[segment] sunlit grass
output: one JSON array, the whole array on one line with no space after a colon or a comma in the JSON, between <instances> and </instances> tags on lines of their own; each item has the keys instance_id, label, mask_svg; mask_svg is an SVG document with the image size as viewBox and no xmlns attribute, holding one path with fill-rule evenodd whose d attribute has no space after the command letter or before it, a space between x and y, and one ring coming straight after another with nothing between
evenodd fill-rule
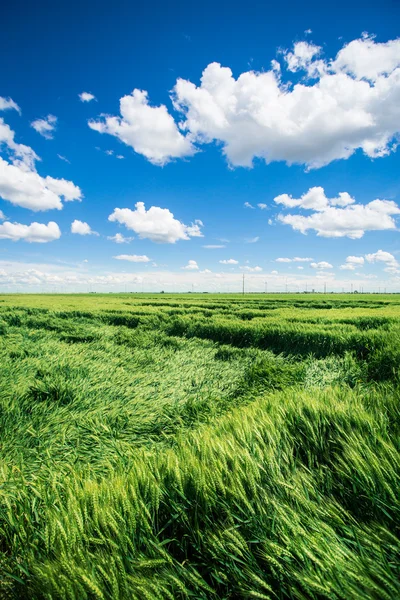
<instances>
[{"instance_id":1,"label":"sunlit grass","mask_svg":"<svg viewBox=\"0 0 400 600\"><path fill-rule=\"evenodd\" d=\"M393 599L399 597L400 429L399 409L400 302L397 296L302 295L95 295L77 296L1 296L0 309L0 597L36 599L207 599L268 598Z\"/></svg>"}]
</instances>

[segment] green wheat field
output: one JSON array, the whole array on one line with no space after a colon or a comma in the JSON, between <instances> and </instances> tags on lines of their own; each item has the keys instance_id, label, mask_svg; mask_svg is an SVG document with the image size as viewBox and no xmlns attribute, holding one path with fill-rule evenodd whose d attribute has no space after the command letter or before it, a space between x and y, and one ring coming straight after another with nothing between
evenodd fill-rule
<instances>
[{"instance_id":1,"label":"green wheat field","mask_svg":"<svg viewBox=\"0 0 400 600\"><path fill-rule=\"evenodd\" d=\"M399 415L400 295L351 295L93 294L89 295L0 295L0 598L85 600L244 599L395 599L400 597L400 420Z\"/></svg>"}]
</instances>

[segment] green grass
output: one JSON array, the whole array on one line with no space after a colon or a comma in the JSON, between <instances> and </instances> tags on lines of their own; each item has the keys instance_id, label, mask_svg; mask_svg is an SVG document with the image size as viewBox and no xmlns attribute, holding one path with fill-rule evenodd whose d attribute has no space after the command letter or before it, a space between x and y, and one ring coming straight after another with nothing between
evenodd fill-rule
<instances>
[{"instance_id":1,"label":"green grass","mask_svg":"<svg viewBox=\"0 0 400 600\"><path fill-rule=\"evenodd\" d=\"M400 597L400 411L399 376L400 354L400 300L397 296L315 295L102 295L4 296L0 297L0 598L42 600L145 599L199 599L234 600L244 598L299 599L390 599Z\"/></svg>"}]
</instances>

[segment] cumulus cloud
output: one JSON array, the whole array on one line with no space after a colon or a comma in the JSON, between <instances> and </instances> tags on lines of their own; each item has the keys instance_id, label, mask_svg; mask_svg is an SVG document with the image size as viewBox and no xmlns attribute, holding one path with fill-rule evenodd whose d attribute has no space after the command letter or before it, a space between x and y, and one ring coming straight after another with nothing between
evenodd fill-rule
<instances>
[{"instance_id":1,"label":"cumulus cloud","mask_svg":"<svg viewBox=\"0 0 400 600\"><path fill-rule=\"evenodd\" d=\"M151 259L145 255L133 255L121 254L123 255L118 255L113 257L113 258L119 260L123 260L138 263L147 263L151 261Z\"/></svg>"},{"instance_id":2,"label":"cumulus cloud","mask_svg":"<svg viewBox=\"0 0 400 600\"><path fill-rule=\"evenodd\" d=\"M35 120L31 123L31 127L35 129L42 136L47 139L53 139L53 132L55 131L57 122L57 117L53 115L49 114L44 118Z\"/></svg>"},{"instance_id":3,"label":"cumulus cloud","mask_svg":"<svg viewBox=\"0 0 400 600\"><path fill-rule=\"evenodd\" d=\"M318 262L312 262L309 267L320 270L327 269L332 269L333 267L331 264L325 261L322 261Z\"/></svg>"},{"instance_id":4,"label":"cumulus cloud","mask_svg":"<svg viewBox=\"0 0 400 600\"><path fill-rule=\"evenodd\" d=\"M88 92L83 92L79 94L78 95L78 96L81 102L90 102L93 100L97 100L95 96L92 94Z\"/></svg>"},{"instance_id":5,"label":"cumulus cloud","mask_svg":"<svg viewBox=\"0 0 400 600\"><path fill-rule=\"evenodd\" d=\"M242 270L248 272L261 272L263 269L259 266L252 267L248 266L244 266L239 268Z\"/></svg>"},{"instance_id":6,"label":"cumulus cloud","mask_svg":"<svg viewBox=\"0 0 400 600\"><path fill-rule=\"evenodd\" d=\"M13 109L17 111L19 113L21 113L21 110L19 106L10 98L5 98L0 96L0 111L3 110L8 110Z\"/></svg>"},{"instance_id":7,"label":"cumulus cloud","mask_svg":"<svg viewBox=\"0 0 400 600\"><path fill-rule=\"evenodd\" d=\"M348 256L346 259L345 263L340 266L341 271L342 270L348 270L353 271L357 268L362 267L364 264L364 257L360 256Z\"/></svg>"},{"instance_id":8,"label":"cumulus cloud","mask_svg":"<svg viewBox=\"0 0 400 600\"><path fill-rule=\"evenodd\" d=\"M367 262L372 263L384 263L385 265L384 271L392 274L396 274L400 273L399 264L398 262L392 254L386 251L378 250L377 252L365 255Z\"/></svg>"},{"instance_id":9,"label":"cumulus cloud","mask_svg":"<svg viewBox=\"0 0 400 600\"><path fill-rule=\"evenodd\" d=\"M64 179L55 179L51 177L42 177L34 170L28 170L19 164L11 164L0 157L0 196L15 205L35 211L54 209L60 210L63 207L62 200L66 201L79 200L83 197L80 188L71 182Z\"/></svg>"},{"instance_id":10,"label":"cumulus cloud","mask_svg":"<svg viewBox=\"0 0 400 600\"><path fill-rule=\"evenodd\" d=\"M194 143L217 141L222 144L224 154L232 165L251 166L254 158L258 157L268 162L277 161L304 164L312 168L320 167L336 159L346 159L359 148L369 157L383 156L394 150L392 140L399 133L400 95L400 49L398 40L377 45L372 39L360 39L342 49L334 60L321 60L319 48L305 42L295 44L293 51L286 54L286 62L289 70L302 71L316 80L292 84L283 81L279 72L273 71L257 73L252 71L243 73L235 80L231 70L216 63L209 64L203 73L200 86L179 78L174 90L174 107L185 114L184 126ZM371 57L371 67L367 66Z\"/></svg>"},{"instance_id":11,"label":"cumulus cloud","mask_svg":"<svg viewBox=\"0 0 400 600\"><path fill-rule=\"evenodd\" d=\"M359 149L370 158L385 156L396 149L395 140L399 133L400 107L400 40L378 43L368 36L348 43L332 58L322 56L321 48L305 41L298 41L291 50L284 52L284 63L290 76L295 71L301 78L294 84L283 76L278 62L274 59L270 70L265 72L243 71L236 80L230 69L215 62L208 65L203 71L199 86L188 80L178 78L172 92L172 103L177 115L176 121L164 105L151 107L146 92L135 89L131 95L125 96L120 101L120 116L104 116L89 123L93 130L114 135L155 164L163 165L171 159L190 156L202 145L214 142L220 145L230 165L250 167L256 157L268 163L275 161L302 164L310 168L317 168L339 159L346 159Z\"/></svg>"},{"instance_id":12,"label":"cumulus cloud","mask_svg":"<svg viewBox=\"0 0 400 600\"><path fill-rule=\"evenodd\" d=\"M188 226L176 219L170 210L154 206L150 207L147 211L143 202L138 202L135 206L135 210L115 208L113 212L109 217L109 220L118 222L137 233L140 238L146 238L157 243L174 243L179 240L187 240L191 237L203 237L201 230L203 224L200 220L196 220L193 224Z\"/></svg>"},{"instance_id":13,"label":"cumulus cloud","mask_svg":"<svg viewBox=\"0 0 400 600\"><path fill-rule=\"evenodd\" d=\"M79 187L72 182L64 179L56 179L50 176L44 177L40 176L36 170L35 163L40 160L32 148L15 142L15 133L0 117L0 147L6 147L8 151L7 160L0 157L0 197L16 205L36 211L52 209L63 209L62 201L82 200L82 193Z\"/></svg>"},{"instance_id":14,"label":"cumulus cloud","mask_svg":"<svg viewBox=\"0 0 400 600\"><path fill-rule=\"evenodd\" d=\"M292 72L296 72L300 70L305 70L308 72L313 64L314 58L320 54L321 48L305 41L301 41L294 44L293 51L285 53L285 61L286 61L288 70Z\"/></svg>"},{"instance_id":15,"label":"cumulus cloud","mask_svg":"<svg viewBox=\"0 0 400 600\"><path fill-rule=\"evenodd\" d=\"M3 118L0 118L0 149L7 146L7 150L12 154L12 162L21 168L33 170L35 167L35 161L40 159L31 147L15 142L15 132L5 123Z\"/></svg>"},{"instance_id":16,"label":"cumulus cloud","mask_svg":"<svg viewBox=\"0 0 400 600\"><path fill-rule=\"evenodd\" d=\"M183 266L182 269L187 270L198 270L199 268L197 262L194 260L189 260L187 265Z\"/></svg>"},{"instance_id":17,"label":"cumulus cloud","mask_svg":"<svg viewBox=\"0 0 400 600\"><path fill-rule=\"evenodd\" d=\"M136 89L129 95L120 98L120 117L103 115L99 120L92 120L88 123L90 128L101 133L107 133L116 137L127 145L132 147L137 153L141 154L154 164L163 165L175 158L180 158L194 154L195 150L189 139L182 134L173 118L169 113L165 105L151 106L148 100L147 92Z\"/></svg>"},{"instance_id":18,"label":"cumulus cloud","mask_svg":"<svg viewBox=\"0 0 400 600\"><path fill-rule=\"evenodd\" d=\"M244 207L254 209L255 207L250 203L246 201L245 203L244 201Z\"/></svg>"},{"instance_id":19,"label":"cumulus cloud","mask_svg":"<svg viewBox=\"0 0 400 600\"><path fill-rule=\"evenodd\" d=\"M323 211L332 206L337 206L344 207L354 203L356 201L346 192L340 192L336 198L327 198L323 188L319 186L311 188L304 194L299 199L295 199L291 196L287 194L282 194L274 198L275 203L282 205L286 208L294 208L298 207L304 209L319 211Z\"/></svg>"},{"instance_id":20,"label":"cumulus cloud","mask_svg":"<svg viewBox=\"0 0 400 600\"><path fill-rule=\"evenodd\" d=\"M25 225L18 223L13 223L6 221L0 225L0 238L15 241L23 240L27 242L46 243L60 238L61 232L57 223L50 221L47 225L45 224L34 222L29 225Z\"/></svg>"},{"instance_id":21,"label":"cumulus cloud","mask_svg":"<svg viewBox=\"0 0 400 600\"><path fill-rule=\"evenodd\" d=\"M393 201L376 199L364 205L355 203L354 199L346 192L342 192L336 197L328 199L322 187L315 187L310 189L300 198L296 199L287 194L283 194L273 198L276 204L282 205L286 208L296 208L314 211L309 217L298 214L278 215L278 220L305 234L310 230L315 230L318 236L327 237L347 237L355 239L362 237L366 231L390 230L396 228L394 216L400 214L400 207Z\"/></svg>"},{"instance_id":22,"label":"cumulus cloud","mask_svg":"<svg viewBox=\"0 0 400 600\"><path fill-rule=\"evenodd\" d=\"M239 261L236 260L231 258L232 259L228 259L220 260L219 263L226 265L234 265L238 264Z\"/></svg>"},{"instance_id":23,"label":"cumulus cloud","mask_svg":"<svg viewBox=\"0 0 400 600\"><path fill-rule=\"evenodd\" d=\"M365 37L361 39L354 40L341 49L332 65L332 67L335 71L349 73L358 80L365 79L374 83L380 76L387 76L399 67L400 47L400 39L392 40L385 43L378 43L374 41L372 37Z\"/></svg>"},{"instance_id":24,"label":"cumulus cloud","mask_svg":"<svg viewBox=\"0 0 400 600\"><path fill-rule=\"evenodd\" d=\"M225 245L215 244L210 244L206 245L203 245L203 248L208 249L221 249L226 247Z\"/></svg>"},{"instance_id":25,"label":"cumulus cloud","mask_svg":"<svg viewBox=\"0 0 400 600\"><path fill-rule=\"evenodd\" d=\"M91 229L91 228L88 223L80 221L81 220L74 220L71 225L71 233L75 234L84 235L94 235L98 236L99 234Z\"/></svg>"},{"instance_id":26,"label":"cumulus cloud","mask_svg":"<svg viewBox=\"0 0 400 600\"><path fill-rule=\"evenodd\" d=\"M378 250L377 252L365 255L367 262L372 263L376 262L391 263L397 264L397 261L394 256L390 253L382 250Z\"/></svg>"},{"instance_id":27,"label":"cumulus cloud","mask_svg":"<svg viewBox=\"0 0 400 600\"><path fill-rule=\"evenodd\" d=\"M268 208L267 204L263 203L258 203L257 206L262 210L264 210Z\"/></svg>"},{"instance_id":28,"label":"cumulus cloud","mask_svg":"<svg viewBox=\"0 0 400 600\"><path fill-rule=\"evenodd\" d=\"M117 233L113 236L107 236L107 239L113 241L118 244L125 243L129 243L135 238L131 237L126 237L119 233Z\"/></svg>"}]
</instances>

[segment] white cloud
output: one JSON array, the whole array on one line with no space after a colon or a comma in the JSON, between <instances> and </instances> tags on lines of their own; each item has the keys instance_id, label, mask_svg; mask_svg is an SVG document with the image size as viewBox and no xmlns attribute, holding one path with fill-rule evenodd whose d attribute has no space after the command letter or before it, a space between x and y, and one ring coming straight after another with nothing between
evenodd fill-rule
<instances>
[{"instance_id":1,"label":"white cloud","mask_svg":"<svg viewBox=\"0 0 400 600\"><path fill-rule=\"evenodd\" d=\"M251 267L247 266L243 266L245 267L240 267L241 270L248 272L261 272L263 269L259 266Z\"/></svg>"},{"instance_id":2,"label":"white cloud","mask_svg":"<svg viewBox=\"0 0 400 600\"><path fill-rule=\"evenodd\" d=\"M62 196L64 201L82 200L82 193L80 188L71 182L63 179L56 179L50 176L42 177L37 173L35 165L36 161L40 160L32 148L25 145L16 143L14 139L15 133L0 117L0 146L6 146L9 152L8 161L0 157L0 197L16 205L36 211L62 208Z\"/></svg>"},{"instance_id":3,"label":"white cloud","mask_svg":"<svg viewBox=\"0 0 400 600\"><path fill-rule=\"evenodd\" d=\"M327 280L325 279L334 280L335 278L335 277L334 273L322 270L318 271L317 270L316 277L318 279L322 279Z\"/></svg>"},{"instance_id":4,"label":"white cloud","mask_svg":"<svg viewBox=\"0 0 400 600\"><path fill-rule=\"evenodd\" d=\"M392 262L396 262L396 260L394 256L390 253L385 251L379 250L378 251L374 253L368 254L367 253L365 257L368 262L386 262L384 263Z\"/></svg>"},{"instance_id":5,"label":"white cloud","mask_svg":"<svg viewBox=\"0 0 400 600\"><path fill-rule=\"evenodd\" d=\"M63 155L57 154L58 158L63 161L69 164L70 164L70 161L65 157Z\"/></svg>"},{"instance_id":6,"label":"white cloud","mask_svg":"<svg viewBox=\"0 0 400 600\"><path fill-rule=\"evenodd\" d=\"M278 274L278 271L277 270L273 270L272 269L271 274L276 275Z\"/></svg>"},{"instance_id":7,"label":"white cloud","mask_svg":"<svg viewBox=\"0 0 400 600\"><path fill-rule=\"evenodd\" d=\"M400 39L392 40L385 43L377 43L370 37L365 37L361 39L354 40L341 49L332 65L334 70L349 73L359 80L364 78L373 82L383 75L390 75L395 69L399 67L400 47Z\"/></svg>"},{"instance_id":8,"label":"white cloud","mask_svg":"<svg viewBox=\"0 0 400 600\"><path fill-rule=\"evenodd\" d=\"M226 247L225 245L215 244L210 244L206 245L203 245L203 248L208 249L221 249Z\"/></svg>"},{"instance_id":9,"label":"white cloud","mask_svg":"<svg viewBox=\"0 0 400 600\"><path fill-rule=\"evenodd\" d=\"M284 263L299 262L311 262L315 259L308 257L299 257L289 258L283 257L285 258L278 258L277 257L276 262Z\"/></svg>"},{"instance_id":10,"label":"white cloud","mask_svg":"<svg viewBox=\"0 0 400 600\"><path fill-rule=\"evenodd\" d=\"M309 217L297 214L278 215L278 220L305 234L309 230L315 230L318 236L327 237L347 237L355 239L362 237L366 231L388 230L397 228L393 215L400 215L400 207L393 201L376 199L366 204L356 204L354 199L346 192L341 192L336 198L327 198L322 187L314 187L298 199L294 199L287 194L282 194L273 200L287 208L297 208L315 211Z\"/></svg>"},{"instance_id":11,"label":"white cloud","mask_svg":"<svg viewBox=\"0 0 400 600\"><path fill-rule=\"evenodd\" d=\"M54 209L63 209L62 198L66 201L81 200L82 194L81 189L72 182L62 179L55 179L48 176L43 178L34 170L27 170L25 166L20 164L11 164L0 157L0 196L15 205L35 211Z\"/></svg>"},{"instance_id":12,"label":"white cloud","mask_svg":"<svg viewBox=\"0 0 400 600\"><path fill-rule=\"evenodd\" d=\"M239 261L236 260L231 258L232 259L228 259L220 260L219 263L226 265L234 265L238 264Z\"/></svg>"},{"instance_id":13,"label":"white cloud","mask_svg":"<svg viewBox=\"0 0 400 600\"><path fill-rule=\"evenodd\" d=\"M75 234L84 235L94 235L98 236L99 234L91 229L91 228L88 224L88 223L80 221L81 220L74 220L71 225L71 233Z\"/></svg>"},{"instance_id":14,"label":"white cloud","mask_svg":"<svg viewBox=\"0 0 400 600\"><path fill-rule=\"evenodd\" d=\"M55 262L51 264L15 262L9 259L0 261L0 289L11 292L20 291L22 287L28 291L53 291L56 287L57 291L109 291L122 292L129 285L129 291L159 292L163 290L167 292L186 292L194 286L198 291L221 292L241 291L242 283L240 275L234 269L223 272L209 272L209 269L199 270L190 270L178 269L174 271L160 268L167 265L158 265L158 269L149 267L151 263L135 264L129 270L126 263L114 261L115 270L107 271L101 260L88 263L80 262L74 265ZM268 290L281 292L287 287L288 291L311 289L322 292L325 284L329 282L329 290L341 292L343 287L350 292L349 278L339 279L328 273L317 276L317 271L299 272L289 274L254 272L249 274L246 283L246 292L261 292L265 290L265 280L268 279ZM353 282L360 286L364 286L364 291L377 291L376 282L376 275L354 274ZM387 287L387 291L396 292L400 281L400 276L387 273L383 273L379 278L379 285Z\"/></svg>"},{"instance_id":15,"label":"white cloud","mask_svg":"<svg viewBox=\"0 0 400 600\"><path fill-rule=\"evenodd\" d=\"M40 160L36 153L28 146L16 143L14 139L16 133L5 123L3 118L0 118L0 146L5 145L12 154L12 162L21 168L34 170L35 166L35 161Z\"/></svg>"},{"instance_id":16,"label":"white cloud","mask_svg":"<svg viewBox=\"0 0 400 600\"><path fill-rule=\"evenodd\" d=\"M256 243L260 240L260 237L258 236L256 236L252 238L247 238L245 239L245 243L249 244Z\"/></svg>"},{"instance_id":17,"label":"white cloud","mask_svg":"<svg viewBox=\"0 0 400 600\"><path fill-rule=\"evenodd\" d=\"M83 92L79 94L78 93L79 98L81 101L82 102L89 102L93 100L97 100L95 96L92 94L88 92Z\"/></svg>"},{"instance_id":18,"label":"white cloud","mask_svg":"<svg viewBox=\"0 0 400 600\"><path fill-rule=\"evenodd\" d=\"M244 201L244 207L254 209L255 207L250 203L246 201L245 203Z\"/></svg>"},{"instance_id":19,"label":"white cloud","mask_svg":"<svg viewBox=\"0 0 400 600\"><path fill-rule=\"evenodd\" d=\"M313 59L320 54L321 48L305 41L301 41L294 44L293 52L286 52L285 57L285 62L286 60L288 70L292 72L296 72L300 70L304 70L309 71L313 62Z\"/></svg>"},{"instance_id":20,"label":"white cloud","mask_svg":"<svg viewBox=\"0 0 400 600\"><path fill-rule=\"evenodd\" d=\"M61 232L57 223L50 221L47 225L45 224L34 222L29 225L25 225L18 223L5 222L0 225L0 239L9 239L13 241L23 240L29 242L46 243L60 238Z\"/></svg>"},{"instance_id":21,"label":"white cloud","mask_svg":"<svg viewBox=\"0 0 400 600\"><path fill-rule=\"evenodd\" d=\"M346 259L346 263L349 263L357 265L363 265L364 263L364 257L360 256L348 256Z\"/></svg>"},{"instance_id":22,"label":"white cloud","mask_svg":"<svg viewBox=\"0 0 400 600\"><path fill-rule=\"evenodd\" d=\"M0 220L5 220L6 218L3 212L0 210Z\"/></svg>"},{"instance_id":23,"label":"white cloud","mask_svg":"<svg viewBox=\"0 0 400 600\"><path fill-rule=\"evenodd\" d=\"M300 270L304 270L304 267L302 266L298 266L297 269Z\"/></svg>"},{"instance_id":24,"label":"white cloud","mask_svg":"<svg viewBox=\"0 0 400 600\"><path fill-rule=\"evenodd\" d=\"M10 98L5 98L0 96L0 111L3 110L8 110L13 109L17 111L19 113L21 113L21 110L19 106Z\"/></svg>"},{"instance_id":25,"label":"white cloud","mask_svg":"<svg viewBox=\"0 0 400 600\"><path fill-rule=\"evenodd\" d=\"M187 265L182 267L182 269L187 270L198 270L199 268L197 262L194 260L189 260Z\"/></svg>"},{"instance_id":26,"label":"white cloud","mask_svg":"<svg viewBox=\"0 0 400 600\"><path fill-rule=\"evenodd\" d=\"M321 261L319 262L312 262L310 265L311 268L318 269L332 269L333 267L331 264L325 261Z\"/></svg>"},{"instance_id":27,"label":"white cloud","mask_svg":"<svg viewBox=\"0 0 400 600\"><path fill-rule=\"evenodd\" d=\"M264 203L258 203L257 206L262 210L264 210L268 208L268 205Z\"/></svg>"},{"instance_id":28,"label":"white cloud","mask_svg":"<svg viewBox=\"0 0 400 600\"><path fill-rule=\"evenodd\" d=\"M378 250L377 252L365 255L365 259L370 263L374 263L378 262L386 264L384 271L389 273L396 274L400 272L398 268L399 266L398 262L394 256L390 253L382 250Z\"/></svg>"},{"instance_id":29,"label":"white cloud","mask_svg":"<svg viewBox=\"0 0 400 600\"><path fill-rule=\"evenodd\" d=\"M135 238L133 237L126 237L119 233L116 233L115 236L107 236L107 239L113 241L118 244L125 243L129 243Z\"/></svg>"},{"instance_id":30,"label":"white cloud","mask_svg":"<svg viewBox=\"0 0 400 600\"><path fill-rule=\"evenodd\" d=\"M358 267L362 267L364 264L364 257L360 256L347 256L345 264L341 265L340 268L342 270L349 270L353 271Z\"/></svg>"},{"instance_id":31,"label":"white cloud","mask_svg":"<svg viewBox=\"0 0 400 600\"><path fill-rule=\"evenodd\" d=\"M121 160L126 158L122 155L116 155L116 158Z\"/></svg>"},{"instance_id":32,"label":"white cloud","mask_svg":"<svg viewBox=\"0 0 400 600\"><path fill-rule=\"evenodd\" d=\"M294 84L285 80L275 59L270 70L265 72L247 71L234 78L231 69L214 62L208 65L202 73L200 86L178 77L172 93L172 103L178 117L176 122L165 105L151 106L146 92L137 89L120 100L120 116L103 115L98 121L89 121L89 126L96 131L114 135L155 164L163 165L172 159L192 156L201 145L217 142L231 165L250 167L256 157L267 162L284 161L288 164L303 164L310 168L318 168L338 159L346 159L359 149L370 158L385 156L396 149L394 141L399 134L400 110L400 40L390 40L385 43L378 43L365 36L344 46L333 59L322 57L321 48L305 41L295 43L293 49L284 53L285 63L289 72L304 73L306 77Z\"/></svg>"},{"instance_id":33,"label":"white cloud","mask_svg":"<svg viewBox=\"0 0 400 600\"><path fill-rule=\"evenodd\" d=\"M199 87L189 81L178 79L174 91L174 107L185 113L184 127L195 144L216 141L222 144L224 153L231 164L238 166L251 166L254 158L259 157L267 162L278 161L303 164L315 168L325 165L336 159L346 159L359 148L369 157L383 156L394 150L392 139L399 133L400 49L398 40L379 45L369 38L353 41L353 47L346 46L333 61L319 59L320 48L304 42L296 43L293 51L285 55L290 70L302 70L316 78L312 83L302 81L293 85L283 81L279 72L272 71L257 73L253 71L243 73L235 80L230 69L213 62L204 70ZM370 81L355 79L354 72L370 75ZM367 67L370 58L373 66Z\"/></svg>"},{"instance_id":34,"label":"white cloud","mask_svg":"<svg viewBox=\"0 0 400 600\"><path fill-rule=\"evenodd\" d=\"M192 225L188 226L176 219L171 211L158 207L152 205L147 212L143 202L138 202L135 206L136 210L115 208L113 213L109 217L109 221L116 221L124 225L138 234L141 239L146 238L158 243L174 243L179 240L187 240L191 237L203 237L200 227L204 225L200 220L196 220Z\"/></svg>"},{"instance_id":35,"label":"white cloud","mask_svg":"<svg viewBox=\"0 0 400 600\"><path fill-rule=\"evenodd\" d=\"M92 120L88 123L90 128L101 133L107 133L116 137L155 164L164 165L172 159L193 155L195 150L189 139L182 135L173 118L169 113L165 105L154 107L150 106L148 101L147 92L136 89L131 94L120 98L120 107L121 117L103 115L101 120Z\"/></svg>"},{"instance_id":36,"label":"white cloud","mask_svg":"<svg viewBox=\"0 0 400 600\"><path fill-rule=\"evenodd\" d=\"M275 203L283 205L286 208L293 208L298 207L303 209L314 210L320 212L322 212L331 206L340 206L342 207L354 204L355 200L346 192L340 192L337 198L327 198L323 187L312 187L298 199L293 199L289 194L282 194L274 198Z\"/></svg>"},{"instance_id":37,"label":"white cloud","mask_svg":"<svg viewBox=\"0 0 400 600\"><path fill-rule=\"evenodd\" d=\"M281 71L281 67L280 64L277 60L273 59L271 62L271 67L272 71L276 72L278 75Z\"/></svg>"},{"instance_id":38,"label":"white cloud","mask_svg":"<svg viewBox=\"0 0 400 600\"><path fill-rule=\"evenodd\" d=\"M113 257L113 258L119 260L123 260L138 263L147 263L151 261L151 259L145 255L131 255L121 254L123 255L118 255Z\"/></svg>"},{"instance_id":39,"label":"white cloud","mask_svg":"<svg viewBox=\"0 0 400 600\"><path fill-rule=\"evenodd\" d=\"M53 133L56 129L57 119L54 115L49 114L46 118L34 120L31 124L31 127L35 129L42 136L47 139L53 139Z\"/></svg>"}]
</instances>

